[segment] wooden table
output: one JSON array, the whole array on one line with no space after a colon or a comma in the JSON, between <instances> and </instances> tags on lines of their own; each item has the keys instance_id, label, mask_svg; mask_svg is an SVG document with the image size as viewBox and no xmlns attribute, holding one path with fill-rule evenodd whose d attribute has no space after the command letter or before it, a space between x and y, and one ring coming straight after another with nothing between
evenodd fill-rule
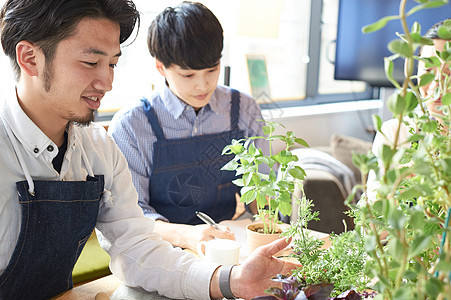
<instances>
[{"instance_id":1,"label":"wooden table","mask_svg":"<svg viewBox=\"0 0 451 300\"><path fill-rule=\"evenodd\" d=\"M132 299L136 300L147 299L168 299L155 293L149 293L141 289L135 289L127 287L114 275L110 275L100 279L78 286L60 296L55 298L59 300L101 300L108 299L115 300ZM241 244L240 253L240 262L242 262L248 255L246 244L246 236L245 229L246 225L252 222L250 219L241 219L243 220L229 221L223 221L221 224L229 227L235 234L236 240ZM313 235L328 242L328 234L312 231Z\"/></svg>"}]
</instances>

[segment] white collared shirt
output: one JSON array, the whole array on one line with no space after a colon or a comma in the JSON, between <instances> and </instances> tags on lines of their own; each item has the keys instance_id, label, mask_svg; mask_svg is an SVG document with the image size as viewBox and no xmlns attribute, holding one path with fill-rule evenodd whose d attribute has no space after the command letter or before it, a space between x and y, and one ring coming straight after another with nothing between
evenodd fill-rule
<instances>
[{"instance_id":1,"label":"white collared shirt","mask_svg":"<svg viewBox=\"0 0 451 300\"><path fill-rule=\"evenodd\" d=\"M16 97L15 89L13 87L1 102L0 118L0 178L0 275L6 267L10 259L18 238L21 214L15 182L26 180L22 166L19 162L17 154L6 131L6 127L10 128L19 146L18 150L21 154L33 180L64 180L68 181L85 180L90 167L95 175L104 175L106 194L111 196L102 198L96 227L101 245L111 256L110 268L114 274L130 286L139 286L149 291L157 291L161 294L173 298L209 299L209 289L210 279L217 265L207 264L188 253L172 246L153 231L154 221L144 217L141 208L137 205L138 197L132 182L131 175L124 157L112 138L108 136L103 127L93 124L87 127L79 127L72 124L68 127L68 144L60 174L53 169L52 161L59 149L28 117L21 108ZM86 166L82 157L82 152L86 153L90 166Z\"/></svg>"}]
</instances>

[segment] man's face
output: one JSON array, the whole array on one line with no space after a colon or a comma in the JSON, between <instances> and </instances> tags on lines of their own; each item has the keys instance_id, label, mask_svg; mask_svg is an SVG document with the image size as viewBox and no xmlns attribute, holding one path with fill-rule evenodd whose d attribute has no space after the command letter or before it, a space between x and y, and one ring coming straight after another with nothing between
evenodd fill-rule
<instances>
[{"instance_id":1,"label":"man's face","mask_svg":"<svg viewBox=\"0 0 451 300\"><path fill-rule=\"evenodd\" d=\"M111 91L115 66L121 54L119 40L120 28L118 24L106 19L83 19L75 29L74 35L58 44L53 60L45 63L41 71L42 88L40 92L43 100L41 104L43 111L51 118L65 122L70 121L86 124L94 120L94 112L100 105L100 101L107 91Z\"/></svg>"},{"instance_id":2,"label":"man's face","mask_svg":"<svg viewBox=\"0 0 451 300\"><path fill-rule=\"evenodd\" d=\"M448 65L444 65L439 68L426 68L423 62L419 60L418 69L418 76L428 72L434 72L435 76L435 80L427 85L420 87L420 91L424 99L428 99L427 104L429 110L435 114L440 113L437 108L437 107L441 105L441 97L434 97L434 92L439 86L441 82L442 85L445 75L450 76L450 69ZM421 57L430 57L435 56L435 51L443 51L445 42L447 41L439 39L433 39L434 45L428 46L423 46L421 53Z\"/></svg>"},{"instance_id":3,"label":"man's face","mask_svg":"<svg viewBox=\"0 0 451 300\"><path fill-rule=\"evenodd\" d=\"M216 89L220 70L220 64L210 68L198 70L184 69L177 65L172 65L168 68L165 68L162 63L157 60L156 62L157 68L161 74L165 77L171 91L182 101L191 106L196 110L208 104L215 89Z\"/></svg>"}]
</instances>

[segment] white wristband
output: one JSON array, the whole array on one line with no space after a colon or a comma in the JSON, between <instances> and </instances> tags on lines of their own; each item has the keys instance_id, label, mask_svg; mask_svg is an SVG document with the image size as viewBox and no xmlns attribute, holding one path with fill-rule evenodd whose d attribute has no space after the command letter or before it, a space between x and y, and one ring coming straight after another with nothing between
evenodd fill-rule
<instances>
[{"instance_id":1,"label":"white wristband","mask_svg":"<svg viewBox=\"0 0 451 300\"><path fill-rule=\"evenodd\" d=\"M224 298L229 299L236 299L231 290L230 285L230 277L232 269L235 265L224 265L221 269L219 279L219 284L220 290Z\"/></svg>"}]
</instances>

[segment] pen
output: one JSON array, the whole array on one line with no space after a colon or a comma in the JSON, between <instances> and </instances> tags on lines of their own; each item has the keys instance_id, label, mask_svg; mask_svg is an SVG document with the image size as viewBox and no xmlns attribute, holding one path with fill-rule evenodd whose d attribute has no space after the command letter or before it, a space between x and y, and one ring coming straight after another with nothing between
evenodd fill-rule
<instances>
[{"instance_id":1,"label":"pen","mask_svg":"<svg viewBox=\"0 0 451 300\"><path fill-rule=\"evenodd\" d=\"M196 211L196 214L202 221L218 230L222 231L215 221L209 216L206 214L202 212Z\"/></svg>"}]
</instances>

